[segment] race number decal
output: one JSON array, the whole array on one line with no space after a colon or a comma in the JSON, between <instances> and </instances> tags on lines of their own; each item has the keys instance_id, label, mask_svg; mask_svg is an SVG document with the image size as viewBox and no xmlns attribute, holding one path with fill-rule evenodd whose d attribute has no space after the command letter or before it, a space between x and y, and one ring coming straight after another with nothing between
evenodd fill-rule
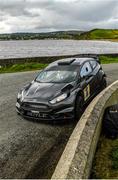
<instances>
[{"instance_id":1,"label":"race number decal","mask_svg":"<svg viewBox=\"0 0 118 180\"><path fill-rule=\"evenodd\" d=\"M86 101L90 96L90 85L88 85L84 90L84 101Z\"/></svg>"}]
</instances>

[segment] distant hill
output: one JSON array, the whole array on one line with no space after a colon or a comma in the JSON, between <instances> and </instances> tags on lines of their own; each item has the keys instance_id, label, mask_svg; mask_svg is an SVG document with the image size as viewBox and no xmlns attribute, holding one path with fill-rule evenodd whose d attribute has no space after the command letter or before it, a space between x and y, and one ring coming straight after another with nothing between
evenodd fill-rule
<instances>
[{"instance_id":1,"label":"distant hill","mask_svg":"<svg viewBox=\"0 0 118 180\"><path fill-rule=\"evenodd\" d=\"M38 40L45 39L75 39L76 35L77 37L80 36L81 33L84 33L81 31L56 31L56 32L40 33L20 33L4 34L0 34L0 40L33 40L38 39L36 40L40 39Z\"/></svg>"},{"instance_id":2,"label":"distant hill","mask_svg":"<svg viewBox=\"0 0 118 180\"><path fill-rule=\"evenodd\" d=\"M95 29L87 32L79 31L60 31L44 33L21 33L5 34L0 34L0 40L31 40L52 39L67 39L84 40L114 40L118 41L118 28L117 30L109 29Z\"/></svg>"},{"instance_id":3,"label":"distant hill","mask_svg":"<svg viewBox=\"0 0 118 180\"><path fill-rule=\"evenodd\" d=\"M78 39L87 40L97 40L108 39L111 40L109 39L114 40L118 40L118 29L114 30L116 29L112 30L114 29L96 29L92 30L88 32L82 33L78 38Z\"/></svg>"}]
</instances>

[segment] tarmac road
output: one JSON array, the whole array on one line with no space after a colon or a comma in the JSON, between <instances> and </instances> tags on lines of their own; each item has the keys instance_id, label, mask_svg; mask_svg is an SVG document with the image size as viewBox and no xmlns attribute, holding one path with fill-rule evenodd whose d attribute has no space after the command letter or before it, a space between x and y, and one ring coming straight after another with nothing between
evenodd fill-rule
<instances>
[{"instance_id":1,"label":"tarmac road","mask_svg":"<svg viewBox=\"0 0 118 180\"><path fill-rule=\"evenodd\" d=\"M36 72L24 72L26 73L2 74L0 76L0 178L10 178L14 179L23 178L45 178L50 177L54 167L57 163L58 159L62 152L74 127L74 123L58 124L49 124L45 123L28 121L23 119L16 114L15 110L16 96L19 89L28 82L32 81L35 76L36 76ZM108 65L102 65L107 75L109 84L118 79L118 64L112 64Z\"/></svg>"}]
</instances>

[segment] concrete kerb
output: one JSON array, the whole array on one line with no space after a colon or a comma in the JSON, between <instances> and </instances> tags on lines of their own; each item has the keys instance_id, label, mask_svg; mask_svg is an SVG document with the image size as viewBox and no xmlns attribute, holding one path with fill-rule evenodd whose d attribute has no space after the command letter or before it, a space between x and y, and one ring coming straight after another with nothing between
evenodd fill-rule
<instances>
[{"instance_id":1,"label":"concrete kerb","mask_svg":"<svg viewBox=\"0 0 118 180\"><path fill-rule=\"evenodd\" d=\"M118 103L118 81L116 81L99 94L91 103L85 111L81 118L77 124L69 140L61 157L54 172L52 176L52 179L88 179L90 174L92 163L96 149L100 134L101 130L102 119L103 117L104 111L106 107L113 104Z\"/></svg>"}]
</instances>

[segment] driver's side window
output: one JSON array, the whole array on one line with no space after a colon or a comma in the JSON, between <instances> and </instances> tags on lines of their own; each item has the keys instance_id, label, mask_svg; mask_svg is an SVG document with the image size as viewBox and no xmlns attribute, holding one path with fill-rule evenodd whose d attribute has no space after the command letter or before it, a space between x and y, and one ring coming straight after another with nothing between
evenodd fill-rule
<instances>
[{"instance_id":1,"label":"driver's side window","mask_svg":"<svg viewBox=\"0 0 118 180\"><path fill-rule=\"evenodd\" d=\"M80 75L82 78L88 75L92 72L92 69L89 62L86 62L81 69Z\"/></svg>"}]
</instances>

